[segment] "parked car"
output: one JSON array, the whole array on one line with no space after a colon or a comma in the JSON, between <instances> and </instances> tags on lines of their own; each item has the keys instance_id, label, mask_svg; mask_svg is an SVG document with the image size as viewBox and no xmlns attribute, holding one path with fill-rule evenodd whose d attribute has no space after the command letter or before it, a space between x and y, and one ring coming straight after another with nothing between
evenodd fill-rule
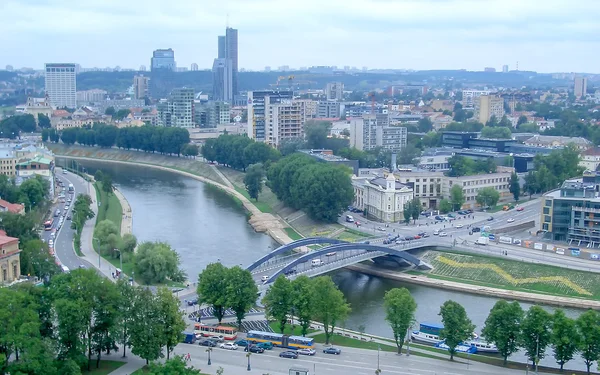
<instances>
[{"instance_id":1,"label":"parked car","mask_svg":"<svg viewBox=\"0 0 600 375\"><path fill-rule=\"evenodd\" d=\"M440 232L437 228L435 231L434 229L433 235L439 235L439 231Z\"/></svg>"},{"instance_id":2,"label":"parked car","mask_svg":"<svg viewBox=\"0 0 600 375\"><path fill-rule=\"evenodd\" d=\"M200 346L215 347L217 346L217 344L214 340L208 339L203 339L199 341L199 344Z\"/></svg>"},{"instance_id":3,"label":"parked car","mask_svg":"<svg viewBox=\"0 0 600 375\"><path fill-rule=\"evenodd\" d=\"M284 351L280 353L279 352L279 357L285 358L289 358L296 359L298 358L298 354L296 352L292 351Z\"/></svg>"},{"instance_id":4,"label":"parked car","mask_svg":"<svg viewBox=\"0 0 600 375\"><path fill-rule=\"evenodd\" d=\"M239 340L235 342L236 345L246 347L250 344L247 340Z\"/></svg>"},{"instance_id":5,"label":"parked car","mask_svg":"<svg viewBox=\"0 0 600 375\"><path fill-rule=\"evenodd\" d=\"M407 241L410 241L414 239L412 236L405 236L405 238L403 238Z\"/></svg>"},{"instance_id":6,"label":"parked car","mask_svg":"<svg viewBox=\"0 0 600 375\"><path fill-rule=\"evenodd\" d=\"M264 353L265 349L260 347L257 345L248 345L244 350L244 351L254 353Z\"/></svg>"},{"instance_id":7,"label":"parked car","mask_svg":"<svg viewBox=\"0 0 600 375\"><path fill-rule=\"evenodd\" d=\"M71 220L72 219L71 215L67 215L66 218L66 220Z\"/></svg>"},{"instance_id":8,"label":"parked car","mask_svg":"<svg viewBox=\"0 0 600 375\"><path fill-rule=\"evenodd\" d=\"M303 355L313 356L316 354L316 350L308 348L303 348L305 349L301 349L297 350L297 353Z\"/></svg>"},{"instance_id":9,"label":"parked car","mask_svg":"<svg viewBox=\"0 0 600 375\"><path fill-rule=\"evenodd\" d=\"M445 232L440 232L439 235L439 237L445 237L449 235Z\"/></svg>"},{"instance_id":10,"label":"parked car","mask_svg":"<svg viewBox=\"0 0 600 375\"><path fill-rule=\"evenodd\" d=\"M386 229L382 227L377 227L377 230L380 231L386 231Z\"/></svg>"},{"instance_id":11,"label":"parked car","mask_svg":"<svg viewBox=\"0 0 600 375\"><path fill-rule=\"evenodd\" d=\"M239 346L234 343L221 343L219 346L220 348L230 350L237 350Z\"/></svg>"},{"instance_id":12,"label":"parked car","mask_svg":"<svg viewBox=\"0 0 600 375\"><path fill-rule=\"evenodd\" d=\"M212 335L214 336L210 336L210 339L220 343L224 342L224 337L221 335Z\"/></svg>"},{"instance_id":13,"label":"parked car","mask_svg":"<svg viewBox=\"0 0 600 375\"><path fill-rule=\"evenodd\" d=\"M261 277L261 280L263 283L269 280L270 276L269 275L265 275Z\"/></svg>"},{"instance_id":14,"label":"parked car","mask_svg":"<svg viewBox=\"0 0 600 375\"><path fill-rule=\"evenodd\" d=\"M323 353L328 354L332 354L339 355L341 354L341 350L337 348L333 347L328 347L323 350Z\"/></svg>"},{"instance_id":15,"label":"parked car","mask_svg":"<svg viewBox=\"0 0 600 375\"><path fill-rule=\"evenodd\" d=\"M450 218L455 218L456 216L456 215L452 213L448 213L447 216Z\"/></svg>"},{"instance_id":16,"label":"parked car","mask_svg":"<svg viewBox=\"0 0 600 375\"><path fill-rule=\"evenodd\" d=\"M417 236L416 234L413 238L416 240L423 238L421 236L417 234Z\"/></svg>"}]
</instances>

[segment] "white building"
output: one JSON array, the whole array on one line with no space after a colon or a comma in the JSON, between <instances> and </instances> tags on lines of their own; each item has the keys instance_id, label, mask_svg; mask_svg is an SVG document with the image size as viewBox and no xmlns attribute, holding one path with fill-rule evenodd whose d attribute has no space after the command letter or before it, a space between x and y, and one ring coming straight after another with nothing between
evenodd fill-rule
<instances>
[{"instance_id":1,"label":"white building","mask_svg":"<svg viewBox=\"0 0 600 375\"><path fill-rule=\"evenodd\" d=\"M496 173L456 177L447 177L442 187L443 196L448 199L450 198L450 192L453 186L457 185L462 188L465 199L465 203L462 208L474 208L478 206L476 198L480 190L487 187L492 187L500 193L500 199L508 197L512 195L509 190L510 184L511 173L507 172L503 173Z\"/></svg>"},{"instance_id":2,"label":"white building","mask_svg":"<svg viewBox=\"0 0 600 375\"><path fill-rule=\"evenodd\" d=\"M399 126L388 126L385 122L389 123L389 118L385 116L388 120L383 120L384 116L373 115L369 114L357 119L350 120L350 146L362 150L371 150L377 147L383 147L384 149L396 152L405 147L407 143L407 128Z\"/></svg>"},{"instance_id":3,"label":"white building","mask_svg":"<svg viewBox=\"0 0 600 375\"><path fill-rule=\"evenodd\" d=\"M331 82L326 84L326 99L329 101L339 101L343 100L343 94L344 86L342 82Z\"/></svg>"},{"instance_id":4,"label":"white building","mask_svg":"<svg viewBox=\"0 0 600 375\"><path fill-rule=\"evenodd\" d=\"M79 91L78 90L76 94L78 106L87 104L92 103L100 102L106 99L107 91L99 89L90 89L92 90Z\"/></svg>"},{"instance_id":5,"label":"white building","mask_svg":"<svg viewBox=\"0 0 600 375\"><path fill-rule=\"evenodd\" d=\"M478 96L484 95L488 95L492 92L488 90L462 90L462 96L463 94L462 103L464 107L473 107L476 99L480 97Z\"/></svg>"},{"instance_id":6,"label":"white building","mask_svg":"<svg viewBox=\"0 0 600 375\"><path fill-rule=\"evenodd\" d=\"M68 63L47 63L45 66L45 90L49 98L52 105L60 108L64 107L71 108L77 108L76 75L76 64Z\"/></svg>"},{"instance_id":7,"label":"white building","mask_svg":"<svg viewBox=\"0 0 600 375\"><path fill-rule=\"evenodd\" d=\"M386 178L380 177L371 178L353 177L352 182L354 189L355 196L354 207L358 208L364 211L368 219L384 222L399 222L403 220L403 213L404 207L413 197L413 192L411 188L399 182L395 179L394 175L390 173Z\"/></svg>"},{"instance_id":8,"label":"white building","mask_svg":"<svg viewBox=\"0 0 600 375\"><path fill-rule=\"evenodd\" d=\"M584 167L586 171L596 171L600 163L600 148L594 147L584 151L581 154L581 159L579 163L580 166Z\"/></svg>"},{"instance_id":9,"label":"white building","mask_svg":"<svg viewBox=\"0 0 600 375\"><path fill-rule=\"evenodd\" d=\"M433 171L414 168L410 170L400 170L395 172L394 174L398 181L410 187L413 191L414 196L420 199L422 207L425 209L430 208L437 208L442 198L442 186L447 178L442 171Z\"/></svg>"}]
</instances>

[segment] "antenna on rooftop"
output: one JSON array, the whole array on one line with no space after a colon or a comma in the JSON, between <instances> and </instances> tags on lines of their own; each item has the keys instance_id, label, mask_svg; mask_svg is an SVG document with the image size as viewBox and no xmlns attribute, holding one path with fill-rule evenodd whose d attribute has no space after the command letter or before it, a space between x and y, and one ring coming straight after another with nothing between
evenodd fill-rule
<instances>
[{"instance_id":1,"label":"antenna on rooftop","mask_svg":"<svg viewBox=\"0 0 600 375\"><path fill-rule=\"evenodd\" d=\"M229 26L229 13L227 13L226 16L226 28L230 27Z\"/></svg>"}]
</instances>

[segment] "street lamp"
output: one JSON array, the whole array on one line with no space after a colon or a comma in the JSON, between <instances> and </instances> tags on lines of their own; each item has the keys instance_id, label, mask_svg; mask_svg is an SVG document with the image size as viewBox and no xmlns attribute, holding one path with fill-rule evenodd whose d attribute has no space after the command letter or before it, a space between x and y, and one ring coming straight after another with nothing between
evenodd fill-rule
<instances>
[{"instance_id":1,"label":"street lamp","mask_svg":"<svg viewBox=\"0 0 600 375\"><path fill-rule=\"evenodd\" d=\"M101 266L101 262L100 247L100 243L99 238L98 240L95 236L93 239L93 240L98 242L98 267L100 270Z\"/></svg>"},{"instance_id":2,"label":"street lamp","mask_svg":"<svg viewBox=\"0 0 600 375\"><path fill-rule=\"evenodd\" d=\"M247 371L251 371L251 367L250 362L251 352L248 352L246 355L246 356L248 360L247 367Z\"/></svg>"},{"instance_id":3,"label":"street lamp","mask_svg":"<svg viewBox=\"0 0 600 375\"><path fill-rule=\"evenodd\" d=\"M378 343L377 356L377 372L380 372L380 346Z\"/></svg>"},{"instance_id":4,"label":"street lamp","mask_svg":"<svg viewBox=\"0 0 600 375\"><path fill-rule=\"evenodd\" d=\"M206 351L208 354L208 361L207 365L211 366L211 355L210 355L212 351L212 348L210 347L206 349Z\"/></svg>"},{"instance_id":5,"label":"street lamp","mask_svg":"<svg viewBox=\"0 0 600 375\"><path fill-rule=\"evenodd\" d=\"M406 355L409 356L410 356L410 345L411 339L410 332L412 327L410 325L407 329L407 351Z\"/></svg>"}]
</instances>

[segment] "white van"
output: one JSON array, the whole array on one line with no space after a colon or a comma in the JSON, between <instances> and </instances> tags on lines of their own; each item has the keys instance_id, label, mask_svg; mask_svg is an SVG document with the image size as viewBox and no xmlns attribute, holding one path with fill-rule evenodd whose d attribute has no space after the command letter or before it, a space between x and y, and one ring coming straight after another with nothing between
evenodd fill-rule
<instances>
[{"instance_id":1,"label":"white van","mask_svg":"<svg viewBox=\"0 0 600 375\"><path fill-rule=\"evenodd\" d=\"M68 273L70 271L68 267L64 265L61 266L63 272Z\"/></svg>"},{"instance_id":2,"label":"white van","mask_svg":"<svg viewBox=\"0 0 600 375\"><path fill-rule=\"evenodd\" d=\"M346 215L346 222L353 223L354 221L354 219L352 215Z\"/></svg>"},{"instance_id":3,"label":"white van","mask_svg":"<svg viewBox=\"0 0 600 375\"><path fill-rule=\"evenodd\" d=\"M314 267L320 266L324 263L320 260L322 259L313 259L311 262L311 266Z\"/></svg>"}]
</instances>

